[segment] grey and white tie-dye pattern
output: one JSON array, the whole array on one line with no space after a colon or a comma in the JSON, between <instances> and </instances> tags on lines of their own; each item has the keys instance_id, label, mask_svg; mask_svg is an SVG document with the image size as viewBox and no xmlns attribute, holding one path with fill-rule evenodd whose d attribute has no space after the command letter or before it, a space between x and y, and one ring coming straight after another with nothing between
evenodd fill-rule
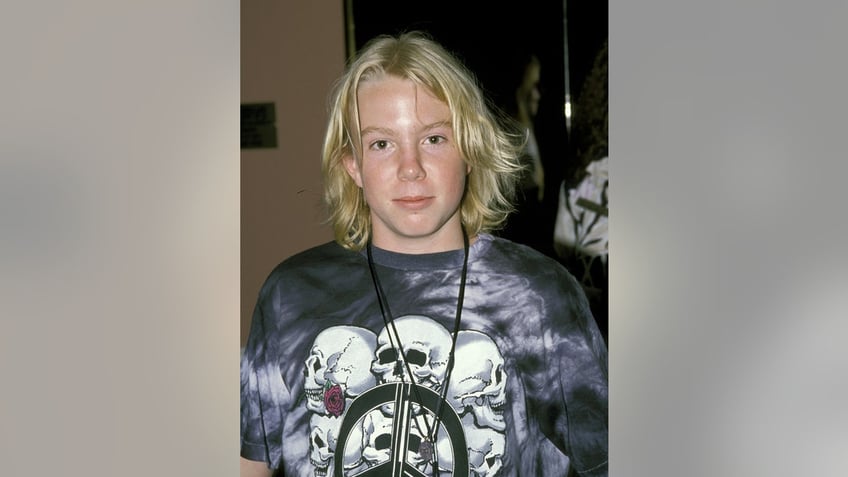
<instances>
[{"instance_id":1,"label":"grey and white tie-dye pattern","mask_svg":"<svg viewBox=\"0 0 848 477\"><path fill-rule=\"evenodd\" d=\"M330 243L305 251L281 263L269 276L260 293L241 367L241 455L249 459L264 461L286 476L356 475L380 465L392 442L393 420L407 415L406 452L392 454L427 476L435 466L451 475L529 476L533 475L607 475L607 351L578 282L557 262L523 246L482 233L471 246L465 298L452 375L446 377L446 332L452 334L463 258L462 251L409 256L376 249L372 253L405 353L397 352L388 339L365 256ZM371 404L369 400L397 382L410 369L414 380L434 396L441 396L447 387L444 405L456 426L441 426L436 444L428 442L422 429L432 426L435 410L424 404L411 404L407 414L395 411L393 402ZM454 455L450 444L463 441L469 458ZM359 416L349 409L363 409L363 403L370 411ZM336 453L342 466L331 464ZM350 429L345 436L336 435L341 429ZM453 468L466 461L469 468Z\"/></svg>"}]
</instances>

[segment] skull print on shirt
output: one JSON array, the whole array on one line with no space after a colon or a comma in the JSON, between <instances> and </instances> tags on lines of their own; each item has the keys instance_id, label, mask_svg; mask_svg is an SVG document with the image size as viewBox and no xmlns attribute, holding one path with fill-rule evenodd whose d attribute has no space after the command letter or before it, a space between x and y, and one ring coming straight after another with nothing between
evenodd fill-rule
<instances>
[{"instance_id":1,"label":"skull print on shirt","mask_svg":"<svg viewBox=\"0 0 848 477\"><path fill-rule=\"evenodd\" d=\"M317 335L304 364L306 407L312 414L310 421L310 461L314 469L314 477L329 475L353 476L396 459L423 475L434 475L437 466L439 475L466 476L497 476L503 460L505 436L508 431L503 415L506 399L506 371L504 358L495 342L487 335L478 331L460 330L456 336L453 371L447 374L453 335L443 326L427 316L408 315L397 318L377 333L354 326L329 327ZM396 402L377 402L360 416L347 416L347 412L357 399L369 400L369 391L381 386L394 386L410 382L432 391L438 396L442 415L452 413L457 426L436 425L436 410L416 403L411 404L401 413L395 407ZM357 419L344 439L339 439L338 433L344 418ZM452 444L464 442L466 456L455 456ZM340 468L333 464L336 452L341 452L344 465ZM468 462L468 469L453 469L455 461ZM344 441L344 450L336 446L340 440ZM405 452L392 447L403 444Z\"/></svg>"}]
</instances>

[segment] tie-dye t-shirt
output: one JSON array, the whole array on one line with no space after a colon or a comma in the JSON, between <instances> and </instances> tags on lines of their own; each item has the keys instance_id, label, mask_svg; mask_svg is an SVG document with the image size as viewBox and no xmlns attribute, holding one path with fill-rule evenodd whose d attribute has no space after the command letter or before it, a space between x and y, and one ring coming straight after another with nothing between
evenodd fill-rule
<instances>
[{"instance_id":1,"label":"tie-dye t-shirt","mask_svg":"<svg viewBox=\"0 0 848 477\"><path fill-rule=\"evenodd\" d=\"M275 268L261 289L241 365L241 455L247 459L267 462L279 475L308 477L370 475L511 476L607 475L607 351L578 283L559 263L527 247L482 233L470 247L464 301L458 332L454 333L464 250L422 255L406 255L373 248L374 267L385 295L385 314L381 311L365 252L351 252L332 242L295 255Z\"/></svg>"}]
</instances>

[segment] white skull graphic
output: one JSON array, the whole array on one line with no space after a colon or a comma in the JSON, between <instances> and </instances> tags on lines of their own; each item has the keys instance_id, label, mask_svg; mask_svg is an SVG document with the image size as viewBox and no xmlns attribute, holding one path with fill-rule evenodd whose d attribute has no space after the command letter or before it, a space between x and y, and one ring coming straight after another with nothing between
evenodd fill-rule
<instances>
[{"instance_id":1,"label":"white skull graphic","mask_svg":"<svg viewBox=\"0 0 848 477\"><path fill-rule=\"evenodd\" d=\"M310 418L310 461L315 468L314 477L321 477L333 474L334 464L334 455L338 451L337 446L342 417L326 416L319 414L312 414ZM347 470L353 469L362 464L361 450L357 445L361 440L361 428L354 426L351 430L347 443L354 443L354 445L348 445L345 454L343 467Z\"/></svg>"},{"instance_id":2,"label":"white skull graphic","mask_svg":"<svg viewBox=\"0 0 848 477\"><path fill-rule=\"evenodd\" d=\"M371 412L364 417L362 425L362 457L368 465L370 467L389 461L390 457L392 438L393 418L384 416L381 411L377 410Z\"/></svg>"},{"instance_id":3,"label":"white skull graphic","mask_svg":"<svg viewBox=\"0 0 848 477\"><path fill-rule=\"evenodd\" d=\"M311 430L309 443L310 449L310 462L315 467L314 472L314 477L323 477L327 475L332 475L333 469L333 458L336 447L337 439L337 434L340 424L341 419L337 417L325 416L318 414L312 414L310 421Z\"/></svg>"},{"instance_id":4,"label":"white skull graphic","mask_svg":"<svg viewBox=\"0 0 848 477\"><path fill-rule=\"evenodd\" d=\"M309 356L305 361L304 373L305 377L304 387L307 398L307 407L310 411L327 415L331 414L338 415L337 410L328 410L324 401L325 391L332 386L339 385L346 399L352 399L375 385L376 381L368 366L373 356L376 345L376 335L368 329L351 326L337 326L326 329L316 336Z\"/></svg>"},{"instance_id":5,"label":"white skull graphic","mask_svg":"<svg viewBox=\"0 0 848 477\"><path fill-rule=\"evenodd\" d=\"M407 463L425 474L430 474L432 469L432 454L422 455L422 444L426 439L426 431L422 431L419 426L425 426L423 419L428 416L419 416L411 418L408 426L395 426L394 419L378 410L370 412L363 420L362 431L362 459L371 467L386 462L390 459L393 441L393 433L397 431L406 432L406 451L405 459ZM441 431L437 444L439 464L441 471L451 471L453 464L453 458L449 439ZM428 425L434 425L433 420L429 418Z\"/></svg>"},{"instance_id":6,"label":"white skull graphic","mask_svg":"<svg viewBox=\"0 0 848 477\"><path fill-rule=\"evenodd\" d=\"M463 330L458 333L456 343L455 362L450 381L448 400L461 417L470 410L475 418L475 422L478 427L486 427L503 432L506 426L503 415L506 399L506 374L504 368L504 359L494 341L483 333L471 330Z\"/></svg>"},{"instance_id":7,"label":"white skull graphic","mask_svg":"<svg viewBox=\"0 0 848 477\"><path fill-rule=\"evenodd\" d=\"M444 326L425 316L409 315L397 318L393 322L398 336L394 336L391 325L383 329L377 337L377 349L370 370L377 376L380 383L400 382L402 377L407 375L407 364L413 375L413 382L423 385L438 392L443 385L451 346L451 335ZM402 348L403 354L397 350L398 342Z\"/></svg>"},{"instance_id":8,"label":"white skull graphic","mask_svg":"<svg viewBox=\"0 0 848 477\"><path fill-rule=\"evenodd\" d=\"M466 442L469 454L469 466L472 474L476 477L491 477L496 476L502 467L505 448L505 435L487 428L472 428L466 427L465 432Z\"/></svg>"}]
</instances>

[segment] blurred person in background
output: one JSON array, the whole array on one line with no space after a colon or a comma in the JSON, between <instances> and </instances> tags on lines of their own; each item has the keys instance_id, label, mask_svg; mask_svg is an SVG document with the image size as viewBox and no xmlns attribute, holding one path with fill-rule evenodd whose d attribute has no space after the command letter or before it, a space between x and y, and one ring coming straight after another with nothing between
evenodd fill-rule
<instances>
[{"instance_id":1,"label":"blurred person in background","mask_svg":"<svg viewBox=\"0 0 848 477\"><path fill-rule=\"evenodd\" d=\"M608 161L608 60L607 43L605 42L597 53L593 66L585 81L582 91L575 107L571 140L573 156L576 160L575 173L564 180L560 186L558 207L554 232L554 248L563 263L579 280L589 298L593 313L606 340L608 327L608 190L609 184Z\"/></svg>"}]
</instances>

